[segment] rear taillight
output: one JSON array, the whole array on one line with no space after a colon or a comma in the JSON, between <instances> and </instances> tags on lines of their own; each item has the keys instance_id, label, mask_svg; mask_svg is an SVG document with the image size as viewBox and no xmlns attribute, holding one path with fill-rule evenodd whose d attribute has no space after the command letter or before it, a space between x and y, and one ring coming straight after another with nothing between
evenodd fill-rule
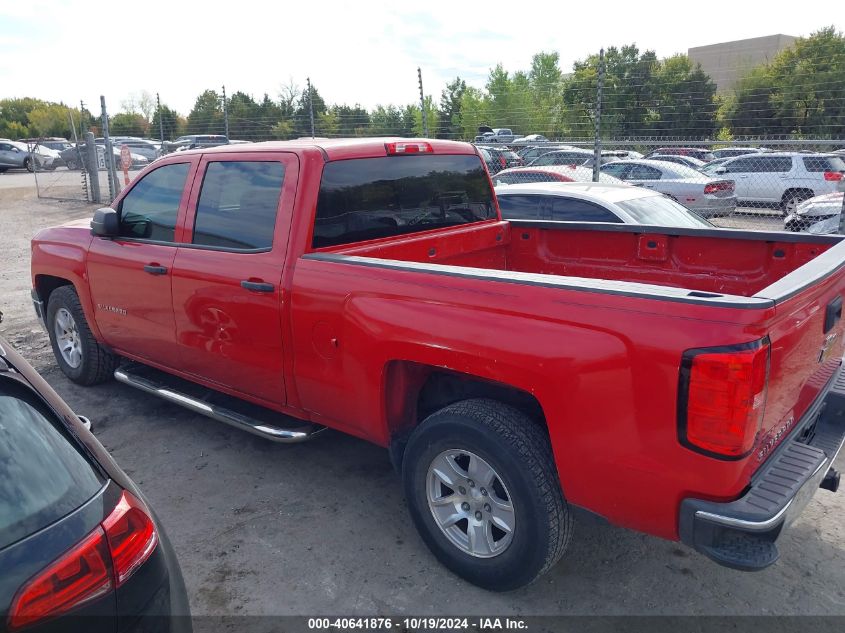
<instances>
[{"instance_id":1,"label":"rear taillight","mask_svg":"<svg viewBox=\"0 0 845 633\"><path fill-rule=\"evenodd\" d=\"M68 612L102 596L125 583L140 566L152 555L158 542L158 536L153 522L146 507L130 493L124 491L117 505L107 518L78 544L31 579L20 589L10 607L8 621L9 629L13 630Z\"/></svg>"},{"instance_id":2,"label":"rear taillight","mask_svg":"<svg viewBox=\"0 0 845 633\"><path fill-rule=\"evenodd\" d=\"M14 630L41 620L67 612L110 592L114 586L111 558L103 529L99 527L81 542L25 584L17 594L11 605L8 622L9 630Z\"/></svg>"},{"instance_id":3,"label":"rear taillight","mask_svg":"<svg viewBox=\"0 0 845 633\"><path fill-rule=\"evenodd\" d=\"M751 452L761 427L764 413L769 369L770 343L767 339L737 346L688 350L683 356L679 381L678 414L679 439L682 444L696 451L724 459L741 459Z\"/></svg>"},{"instance_id":4,"label":"rear taillight","mask_svg":"<svg viewBox=\"0 0 845 633\"><path fill-rule=\"evenodd\" d=\"M141 564L146 561L155 549L158 539L155 527L144 506L131 494L124 492L117 506L103 522L114 566L116 586L121 587Z\"/></svg>"},{"instance_id":5,"label":"rear taillight","mask_svg":"<svg viewBox=\"0 0 845 633\"><path fill-rule=\"evenodd\" d=\"M708 183L704 188L704 194L711 194L723 191L729 192L733 192L735 188L735 183L732 181L721 181L717 182Z\"/></svg>"},{"instance_id":6,"label":"rear taillight","mask_svg":"<svg viewBox=\"0 0 845 633\"><path fill-rule=\"evenodd\" d=\"M843 173L841 172L826 171L824 174L824 179L827 181L841 181L843 178Z\"/></svg>"},{"instance_id":7,"label":"rear taillight","mask_svg":"<svg viewBox=\"0 0 845 633\"><path fill-rule=\"evenodd\" d=\"M388 155L401 155L408 154L433 153L433 148L430 143L424 142L394 142L384 144Z\"/></svg>"},{"instance_id":8,"label":"rear taillight","mask_svg":"<svg viewBox=\"0 0 845 633\"><path fill-rule=\"evenodd\" d=\"M500 164L502 168L506 168L507 166L507 162L504 156L500 156L499 158Z\"/></svg>"}]
</instances>

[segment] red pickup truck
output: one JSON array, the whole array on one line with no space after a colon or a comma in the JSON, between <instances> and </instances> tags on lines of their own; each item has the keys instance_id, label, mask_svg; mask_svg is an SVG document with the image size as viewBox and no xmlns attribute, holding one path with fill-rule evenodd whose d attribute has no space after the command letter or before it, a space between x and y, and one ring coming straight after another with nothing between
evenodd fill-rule
<instances>
[{"instance_id":1,"label":"red pickup truck","mask_svg":"<svg viewBox=\"0 0 845 633\"><path fill-rule=\"evenodd\" d=\"M156 161L91 221L41 231L32 242L33 301L49 333L58 365L70 379L86 386L114 376L123 382L275 441L300 441L328 427L386 446L402 477L412 518L431 551L455 573L483 587L504 591L529 583L559 560L571 539L573 514L580 510L614 524L685 543L728 567L760 570L778 559L776 539L819 487L836 490L839 476L832 464L845 438L842 297L845 287L845 245L838 236L501 220L487 171L474 146L444 141L357 139L256 144L181 152Z\"/></svg>"}]
</instances>

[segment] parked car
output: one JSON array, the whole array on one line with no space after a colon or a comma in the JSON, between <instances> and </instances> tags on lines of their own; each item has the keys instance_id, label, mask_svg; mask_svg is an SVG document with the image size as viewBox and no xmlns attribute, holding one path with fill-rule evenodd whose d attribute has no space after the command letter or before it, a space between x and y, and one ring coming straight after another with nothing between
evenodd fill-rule
<instances>
[{"instance_id":1,"label":"parked car","mask_svg":"<svg viewBox=\"0 0 845 633\"><path fill-rule=\"evenodd\" d=\"M541 142L548 142L548 139L544 135L538 134L531 134L526 136L514 138L510 143L517 144L527 144Z\"/></svg>"},{"instance_id":2,"label":"parked car","mask_svg":"<svg viewBox=\"0 0 845 633\"><path fill-rule=\"evenodd\" d=\"M797 232L807 230L811 225L833 218L837 219L835 231L838 231L838 221L843 205L843 192L834 192L813 197L798 204L794 212L784 218L784 230Z\"/></svg>"},{"instance_id":3,"label":"parked car","mask_svg":"<svg viewBox=\"0 0 845 633\"><path fill-rule=\"evenodd\" d=\"M82 169L84 158L83 152L86 151L86 143L80 143L78 147L73 146L60 153L60 157L69 170L75 170ZM130 154L132 162L131 169L140 169L151 163L146 157L131 150ZM119 144L115 143L112 146L112 151L117 169L121 170L121 149ZM95 142L98 154L98 164L104 165L105 145Z\"/></svg>"},{"instance_id":4,"label":"parked car","mask_svg":"<svg viewBox=\"0 0 845 633\"><path fill-rule=\"evenodd\" d=\"M741 156L730 160L715 169L713 173L733 180L736 184L736 196L741 203L762 204L772 208L780 209L784 217L793 214L800 203L818 195L835 192L845 173L845 158L832 154L811 154L799 152L779 152Z\"/></svg>"},{"instance_id":5,"label":"parked car","mask_svg":"<svg viewBox=\"0 0 845 633\"><path fill-rule=\"evenodd\" d=\"M6 341L0 338L0 573L0 611L3 615L3 631L146 631L160 633L191 630L188 601L179 564L164 529L140 491L114 461L77 415ZM72 314L82 315L79 304L58 314L54 339L58 353L78 353L78 330L71 330Z\"/></svg>"},{"instance_id":6,"label":"parked car","mask_svg":"<svg viewBox=\"0 0 845 633\"><path fill-rule=\"evenodd\" d=\"M5 139L0 139L0 173L16 168L21 168L31 172L35 170L35 162L31 152L25 144Z\"/></svg>"},{"instance_id":7,"label":"parked car","mask_svg":"<svg viewBox=\"0 0 845 633\"><path fill-rule=\"evenodd\" d=\"M164 141L162 144L162 152L166 154L176 151L181 151L198 148L210 148L228 144L230 140L224 135L189 135L180 137L173 141Z\"/></svg>"},{"instance_id":8,"label":"parked car","mask_svg":"<svg viewBox=\"0 0 845 633\"><path fill-rule=\"evenodd\" d=\"M714 176L718 175L716 172L717 167L723 165L728 161L732 159L732 157L727 157L723 158L718 158L706 163L701 167L697 170L710 176Z\"/></svg>"},{"instance_id":9,"label":"parked car","mask_svg":"<svg viewBox=\"0 0 845 633\"><path fill-rule=\"evenodd\" d=\"M548 144L546 145L520 147L515 150L520 157L524 160L526 164L531 162L535 159L542 155L553 151L566 150L579 150L579 148L573 146L563 145Z\"/></svg>"},{"instance_id":10,"label":"parked car","mask_svg":"<svg viewBox=\"0 0 845 633\"><path fill-rule=\"evenodd\" d=\"M478 129L479 135L475 137L475 143L500 143L504 144L511 143L517 136L508 128L490 128L486 126L480 126Z\"/></svg>"},{"instance_id":11,"label":"parked car","mask_svg":"<svg viewBox=\"0 0 845 633\"><path fill-rule=\"evenodd\" d=\"M655 160L674 163L686 166L700 171L705 165L709 164L690 156L672 155L661 155L657 154L649 157L649 160Z\"/></svg>"},{"instance_id":12,"label":"parked car","mask_svg":"<svg viewBox=\"0 0 845 633\"><path fill-rule=\"evenodd\" d=\"M726 148L715 149L711 151L712 155L717 159L726 158L730 158L738 156L760 153L766 151L766 149L753 147L730 147Z\"/></svg>"},{"instance_id":13,"label":"parked car","mask_svg":"<svg viewBox=\"0 0 845 633\"><path fill-rule=\"evenodd\" d=\"M537 167L542 166L565 165L581 165L594 157L594 152L589 150L581 149L567 149L565 150L557 150L545 153L539 156L529 163L529 166L533 166Z\"/></svg>"},{"instance_id":14,"label":"parked car","mask_svg":"<svg viewBox=\"0 0 845 633\"><path fill-rule=\"evenodd\" d=\"M654 150L645 156L645 158L650 158L655 155L673 155L690 156L705 162L708 162L716 158L712 151L702 148L680 147L663 147Z\"/></svg>"},{"instance_id":15,"label":"parked car","mask_svg":"<svg viewBox=\"0 0 845 633\"><path fill-rule=\"evenodd\" d=\"M21 139L21 142L29 144L39 144L47 148L60 152L73 145L67 139L60 137L46 137L44 138L39 138Z\"/></svg>"},{"instance_id":16,"label":"parked car","mask_svg":"<svg viewBox=\"0 0 845 633\"><path fill-rule=\"evenodd\" d=\"M711 177L687 166L649 159L619 161L602 166L601 170L626 182L658 191L674 199L687 208L706 218L729 215L735 210L737 203L733 181L722 177Z\"/></svg>"},{"instance_id":17,"label":"parked car","mask_svg":"<svg viewBox=\"0 0 845 633\"><path fill-rule=\"evenodd\" d=\"M643 154L639 152L632 150L602 150L602 156L612 156L621 159L638 159L643 158Z\"/></svg>"},{"instance_id":18,"label":"parked car","mask_svg":"<svg viewBox=\"0 0 845 633\"><path fill-rule=\"evenodd\" d=\"M657 192L623 184L583 183L577 181L496 186L495 190L503 219L514 220L541 220L571 222L600 222L650 225L668 227L703 228L713 228L713 225L673 200Z\"/></svg>"},{"instance_id":19,"label":"parked car","mask_svg":"<svg viewBox=\"0 0 845 633\"><path fill-rule=\"evenodd\" d=\"M480 153L487 166L490 173L494 174L506 168L524 165L524 161L513 151L503 148L502 149L488 146L477 146Z\"/></svg>"},{"instance_id":20,"label":"parked car","mask_svg":"<svg viewBox=\"0 0 845 633\"><path fill-rule=\"evenodd\" d=\"M562 166L553 165L549 166L533 167L533 166L514 168L500 171L491 177L494 185L548 182L592 182L593 169L582 166L566 165ZM624 182L606 173L599 173L600 182L610 184L625 184Z\"/></svg>"},{"instance_id":21,"label":"parked car","mask_svg":"<svg viewBox=\"0 0 845 633\"><path fill-rule=\"evenodd\" d=\"M436 558L464 579L490 589L509 590L525 585L553 566L569 545L575 506L614 524L685 543L733 569L761 570L779 559L777 539L820 486L834 490L839 476L831 462L845 441L845 378L840 369L845 329L839 308L845 289L845 244L840 237L608 224L583 224L501 219L491 183L475 146L440 140L357 138L190 150L157 160L122 190L110 208L96 210L90 228L77 223L38 232L31 244L33 302L51 334L56 362L68 380L87 386L110 378L273 441L303 441L330 427L384 446L401 474L410 517Z\"/></svg>"},{"instance_id":22,"label":"parked car","mask_svg":"<svg viewBox=\"0 0 845 633\"><path fill-rule=\"evenodd\" d=\"M131 152L146 158L148 162L152 162L161 155L161 143L147 139L132 137L112 137L112 144L119 149L124 145L128 146Z\"/></svg>"}]
</instances>

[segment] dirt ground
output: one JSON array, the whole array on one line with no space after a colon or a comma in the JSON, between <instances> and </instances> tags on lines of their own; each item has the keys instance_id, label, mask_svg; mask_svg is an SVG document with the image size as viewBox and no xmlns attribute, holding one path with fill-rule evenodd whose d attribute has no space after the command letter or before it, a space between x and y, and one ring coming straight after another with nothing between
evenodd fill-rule
<instances>
[{"instance_id":1,"label":"dirt ground","mask_svg":"<svg viewBox=\"0 0 845 633\"><path fill-rule=\"evenodd\" d=\"M492 594L464 583L441 567L425 548L409 520L399 481L382 449L332 431L302 445L278 446L115 383L84 389L68 382L54 365L47 338L38 325L30 303L29 240L40 228L91 215L93 206L37 199L31 181L0 175L0 308L5 314L0 333L28 359L78 412L93 419L95 434L145 492L163 522L178 553L195 614L475 615L612 614L845 614L845 494L820 491L800 519L781 540L781 561L763 572L748 574L722 568L682 545L607 526L578 524L572 546L559 565L534 585L512 593Z\"/></svg>"}]
</instances>

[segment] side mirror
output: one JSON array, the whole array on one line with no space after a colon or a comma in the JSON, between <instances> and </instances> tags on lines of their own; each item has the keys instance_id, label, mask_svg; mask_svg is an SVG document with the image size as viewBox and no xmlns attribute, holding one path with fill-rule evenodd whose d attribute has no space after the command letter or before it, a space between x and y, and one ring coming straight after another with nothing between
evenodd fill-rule
<instances>
[{"instance_id":1,"label":"side mirror","mask_svg":"<svg viewBox=\"0 0 845 633\"><path fill-rule=\"evenodd\" d=\"M93 235L101 237L113 237L118 235L119 231L119 225L117 213L114 209L107 207L96 210L93 218L91 222L91 231Z\"/></svg>"}]
</instances>

